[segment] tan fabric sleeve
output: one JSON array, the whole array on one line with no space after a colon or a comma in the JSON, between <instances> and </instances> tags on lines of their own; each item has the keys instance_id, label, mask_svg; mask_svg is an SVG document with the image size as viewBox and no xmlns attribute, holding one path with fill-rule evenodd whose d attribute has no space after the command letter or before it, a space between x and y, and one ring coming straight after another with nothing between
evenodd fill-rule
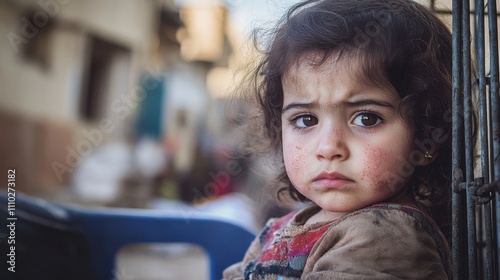
<instances>
[{"instance_id":1,"label":"tan fabric sleeve","mask_svg":"<svg viewBox=\"0 0 500 280\"><path fill-rule=\"evenodd\" d=\"M316 279L400 279L448 279L445 269L434 240L417 220L403 212L394 210L382 209L360 210L354 215L344 219L332 226L314 246L306 262L304 272L301 279L311 280Z\"/></svg>"},{"instance_id":2,"label":"tan fabric sleeve","mask_svg":"<svg viewBox=\"0 0 500 280\"><path fill-rule=\"evenodd\" d=\"M225 269L223 273L223 280L244 280L244 270L246 265L249 261L254 260L260 257L261 252L261 248L259 240L259 236L257 236L252 242L245 254L244 259L240 262L234 264Z\"/></svg>"}]
</instances>

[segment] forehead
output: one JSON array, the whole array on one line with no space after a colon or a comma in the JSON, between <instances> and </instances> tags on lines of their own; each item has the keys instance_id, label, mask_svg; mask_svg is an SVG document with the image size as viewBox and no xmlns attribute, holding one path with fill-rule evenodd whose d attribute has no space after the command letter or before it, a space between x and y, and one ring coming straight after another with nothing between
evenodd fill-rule
<instances>
[{"instance_id":1,"label":"forehead","mask_svg":"<svg viewBox=\"0 0 500 280\"><path fill-rule=\"evenodd\" d=\"M283 81L294 81L301 77L305 73L313 73L328 72L334 74L333 72L337 71L338 65L342 63L346 59L341 59L340 55L337 54L325 55L318 52L309 52L302 55L292 63L287 68L283 75Z\"/></svg>"},{"instance_id":2,"label":"forehead","mask_svg":"<svg viewBox=\"0 0 500 280\"><path fill-rule=\"evenodd\" d=\"M322 105L327 106L337 106L346 103L356 102L363 99L376 99L381 101L393 103L394 107L397 107L401 99L393 86L385 79L379 78L378 82L374 82L373 77L367 76L367 68L362 64L362 60L355 57L345 56L330 56L326 58L312 52L309 56L304 56L293 65L288 70L282 81L283 93L283 106L296 102L306 102L318 106Z\"/></svg>"},{"instance_id":3,"label":"forehead","mask_svg":"<svg viewBox=\"0 0 500 280\"><path fill-rule=\"evenodd\" d=\"M361 86L374 87L393 90L393 87L385 75L381 63L377 63L366 55L358 51L325 53L317 51L305 53L288 66L282 77L282 82L284 87L295 86L305 81L306 77L311 75L334 76L340 75L348 77L352 82Z\"/></svg>"}]
</instances>

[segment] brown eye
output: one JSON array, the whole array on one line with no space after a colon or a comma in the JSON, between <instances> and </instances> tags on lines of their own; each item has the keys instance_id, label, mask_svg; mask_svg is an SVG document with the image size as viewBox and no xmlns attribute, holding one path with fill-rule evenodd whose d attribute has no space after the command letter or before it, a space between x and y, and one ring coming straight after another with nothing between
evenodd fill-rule
<instances>
[{"instance_id":1,"label":"brown eye","mask_svg":"<svg viewBox=\"0 0 500 280\"><path fill-rule=\"evenodd\" d=\"M316 117L309 115L304 115L306 116L301 116L296 119L295 122L297 126L297 127L304 128L310 127L315 125L318 123L318 119Z\"/></svg>"},{"instance_id":2,"label":"brown eye","mask_svg":"<svg viewBox=\"0 0 500 280\"><path fill-rule=\"evenodd\" d=\"M359 126L366 127L370 127L374 126L378 124L382 121L380 117L375 114L371 113L360 113L354 120L354 124Z\"/></svg>"}]
</instances>

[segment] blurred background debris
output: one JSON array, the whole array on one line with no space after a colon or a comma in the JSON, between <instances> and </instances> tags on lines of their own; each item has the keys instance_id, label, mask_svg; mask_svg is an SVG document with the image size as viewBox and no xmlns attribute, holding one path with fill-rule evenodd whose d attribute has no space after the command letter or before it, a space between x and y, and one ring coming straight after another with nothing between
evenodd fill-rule
<instances>
[{"instance_id":1,"label":"blurred background debris","mask_svg":"<svg viewBox=\"0 0 500 280\"><path fill-rule=\"evenodd\" d=\"M226 114L228 101L233 107L243 106L230 96L235 85L234 70L253 54L250 47L243 47L257 13L262 15L262 6L241 1L184 1L162 0L139 1L24 0L5 0L0 3L0 30L5 39L0 50L0 129L2 133L0 149L0 168L14 167L19 171L17 191L31 195L97 206L146 208L151 200L160 198L178 200L191 204L205 202L235 192L244 193L250 162L235 148L245 134L230 127ZM290 0L263 5L267 13L291 5Z\"/></svg>"},{"instance_id":2,"label":"blurred background debris","mask_svg":"<svg viewBox=\"0 0 500 280\"><path fill-rule=\"evenodd\" d=\"M243 105L230 95L236 84L235 69L255 55L247 43L252 26L271 18L293 2L289 1L248 1L100 0L1 0L0 8L0 68L0 170L17 169L16 192L60 202L73 203L91 207L147 208L175 211L187 216L202 212L228 219L254 231L258 231L270 213L271 194L262 192L263 177L250 172L259 168L236 148L245 135L229 125L231 121L227 117L227 104L234 113L245 109ZM138 246L124 248L118 259L117 279L202 279L208 268L201 249L183 246ZM178 264L183 258L204 269L188 271L199 275L185 274L188 269ZM152 268L151 263L163 263L158 269Z\"/></svg>"}]
</instances>

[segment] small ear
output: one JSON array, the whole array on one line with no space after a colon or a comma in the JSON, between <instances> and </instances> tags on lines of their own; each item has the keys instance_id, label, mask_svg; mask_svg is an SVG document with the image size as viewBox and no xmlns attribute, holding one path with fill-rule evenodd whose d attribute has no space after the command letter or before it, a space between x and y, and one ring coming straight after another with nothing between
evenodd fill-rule
<instances>
[{"instance_id":1,"label":"small ear","mask_svg":"<svg viewBox=\"0 0 500 280\"><path fill-rule=\"evenodd\" d=\"M421 166L425 166L431 163L435 160L438 155L438 152L436 151L431 152L427 151L423 153L423 157L420 158L416 163L416 165Z\"/></svg>"}]
</instances>

